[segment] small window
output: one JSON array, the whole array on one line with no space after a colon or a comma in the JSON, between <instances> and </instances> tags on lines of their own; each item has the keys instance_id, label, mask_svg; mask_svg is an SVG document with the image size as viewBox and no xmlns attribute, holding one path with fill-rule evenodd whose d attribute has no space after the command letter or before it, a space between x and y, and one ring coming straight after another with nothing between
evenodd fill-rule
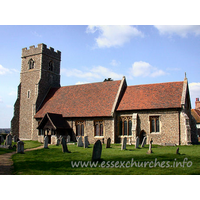
<instances>
[{"instance_id":1,"label":"small window","mask_svg":"<svg viewBox=\"0 0 200 200\"><path fill-rule=\"evenodd\" d=\"M98 120L100 121L94 121L94 126L95 128L94 132L94 136L103 136L103 120Z\"/></svg>"},{"instance_id":2,"label":"small window","mask_svg":"<svg viewBox=\"0 0 200 200\"><path fill-rule=\"evenodd\" d=\"M54 64L53 61L50 61L49 64L49 70L52 71L53 71Z\"/></svg>"},{"instance_id":3,"label":"small window","mask_svg":"<svg viewBox=\"0 0 200 200\"><path fill-rule=\"evenodd\" d=\"M130 116L126 116L128 117L122 117L120 118L119 127L119 135L128 136L132 135L132 117Z\"/></svg>"},{"instance_id":4,"label":"small window","mask_svg":"<svg viewBox=\"0 0 200 200\"><path fill-rule=\"evenodd\" d=\"M84 136L84 122L82 121L77 121L76 124L76 136Z\"/></svg>"},{"instance_id":5,"label":"small window","mask_svg":"<svg viewBox=\"0 0 200 200\"><path fill-rule=\"evenodd\" d=\"M150 130L151 134L153 132L160 132L160 121L158 116L151 116L150 119Z\"/></svg>"},{"instance_id":6,"label":"small window","mask_svg":"<svg viewBox=\"0 0 200 200\"><path fill-rule=\"evenodd\" d=\"M28 90L27 93L27 97L29 100L30 96L30 90Z\"/></svg>"},{"instance_id":7,"label":"small window","mask_svg":"<svg viewBox=\"0 0 200 200\"><path fill-rule=\"evenodd\" d=\"M34 67L34 60L32 59L30 59L28 63L29 65L29 69L33 69Z\"/></svg>"}]
</instances>

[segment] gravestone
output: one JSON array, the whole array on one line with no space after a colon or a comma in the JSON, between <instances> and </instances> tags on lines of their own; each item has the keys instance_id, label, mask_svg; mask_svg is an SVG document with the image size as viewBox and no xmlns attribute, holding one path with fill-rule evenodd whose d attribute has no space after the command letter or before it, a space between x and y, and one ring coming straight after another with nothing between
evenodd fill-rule
<instances>
[{"instance_id":1,"label":"gravestone","mask_svg":"<svg viewBox=\"0 0 200 200\"><path fill-rule=\"evenodd\" d=\"M70 135L68 135L67 138L67 143L71 142L70 141Z\"/></svg>"},{"instance_id":2,"label":"gravestone","mask_svg":"<svg viewBox=\"0 0 200 200\"><path fill-rule=\"evenodd\" d=\"M59 137L57 140L56 146L59 146L60 144L61 139Z\"/></svg>"},{"instance_id":3,"label":"gravestone","mask_svg":"<svg viewBox=\"0 0 200 200\"><path fill-rule=\"evenodd\" d=\"M77 140L77 146L79 147L83 147L83 143L81 135Z\"/></svg>"},{"instance_id":4,"label":"gravestone","mask_svg":"<svg viewBox=\"0 0 200 200\"><path fill-rule=\"evenodd\" d=\"M110 148L111 141L110 136L107 140L106 144L106 148Z\"/></svg>"},{"instance_id":5,"label":"gravestone","mask_svg":"<svg viewBox=\"0 0 200 200\"><path fill-rule=\"evenodd\" d=\"M144 146L146 143L146 137L144 137L142 142L141 147L145 147Z\"/></svg>"},{"instance_id":6,"label":"gravestone","mask_svg":"<svg viewBox=\"0 0 200 200\"><path fill-rule=\"evenodd\" d=\"M84 148L88 148L89 143L88 140L88 136L85 136L84 139Z\"/></svg>"},{"instance_id":7,"label":"gravestone","mask_svg":"<svg viewBox=\"0 0 200 200\"><path fill-rule=\"evenodd\" d=\"M17 142L17 136L15 134L13 137L13 142Z\"/></svg>"},{"instance_id":8,"label":"gravestone","mask_svg":"<svg viewBox=\"0 0 200 200\"><path fill-rule=\"evenodd\" d=\"M9 133L6 137L6 145L12 145L12 135L10 134Z\"/></svg>"},{"instance_id":9,"label":"gravestone","mask_svg":"<svg viewBox=\"0 0 200 200\"><path fill-rule=\"evenodd\" d=\"M18 141L17 144L17 153L24 153L24 142L22 141Z\"/></svg>"},{"instance_id":10,"label":"gravestone","mask_svg":"<svg viewBox=\"0 0 200 200\"><path fill-rule=\"evenodd\" d=\"M151 138L149 146L148 154L151 154L152 152L152 147L153 139Z\"/></svg>"},{"instance_id":11,"label":"gravestone","mask_svg":"<svg viewBox=\"0 0 200 200\"><path fill-rule=\"evenodd\" d=\"M127 149L126 148L127 138L125 137L123 138L122 139L122 143L121 150Z\"/></svg>"},{"instance_id":12,"label":"gravestone","mask_svg":"<svg viewBox=\"0 0 200 200\"><path fill-rule=\"evenodd\" d=\"M62 148L62 152L65 153L65 152L70 153L70 151L68 150L66 141L64 137L63 136L61 142Z\"/></svg>"},{"instance_id":13,"label":"gravestone","mask_svg":"<svg viewBox=\"0 0 200 200\"><path fill-rule=\"evenodd\" d=\"M181 154L179 152L179 148L176 149L176 154Z\"/></svg>"},{"instance_id":14,"label":"gravestone","mask_svg":"<svg viewBox=\"0 0 200 200\"><path fill-rule=\"evenodd\" d=\"M139 146L139 139L137 135L135 143L135 148L138 148Z\"/></svg>"},{"instance_id":15,"label":"gravestone","mask_svg":"<svg viewBox=\"0 0 200 200\"><path fill-rule=\"evenodd\" d=\"M2 135L0 135L0 144L3 143L4 143L4 139Z\"/></svg>"},{"instance_id":16,"label":"gravestone","mask_svg":"<svg viewBox=\"0 0 200 200\"><path fill-rule=\"evenodd\" d=\"M52 135L51 138L51 144L56 145L57 143L57 136L56 135Z\"/></svg>"},{"instance_id":17,"label":"gravestone","mask_svg":"<svg viewBox=\"0 0 200 200\"><path fill-rule=\"evenodd\" d=\"M48 138L49 137L45 136L44 141L44 148L46 148L47 150L48 146Z\"/></svg>"},{"instance_id":18,"label":"gravestone","mask_svg":"<svg viewBox=\"0 0 200 200\"><path fill-rule=\"evenodd\" d=\"M99 161L101 159L102 145L100 140L97 140L94 145L93 147L92 160L93 161Z\"/></svg>"}]
</instances>

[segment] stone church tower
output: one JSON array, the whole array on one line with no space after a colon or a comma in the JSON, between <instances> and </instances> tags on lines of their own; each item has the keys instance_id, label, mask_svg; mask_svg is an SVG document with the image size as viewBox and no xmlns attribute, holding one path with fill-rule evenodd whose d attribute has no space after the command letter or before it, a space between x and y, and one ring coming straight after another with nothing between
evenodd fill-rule
<instances>
[{"instance_id":1,"label":"stone church tower","mask_svg":"<svg viewBox=\"0 0 200 200\"><path fill-rule=\"evenodd\" d=\"M20 139L24 139L37 140L38 134L37 130L38 122L34 118L34 116L40 107L42 103L50 88L55 87L60 87L60 70L61 52L59 51L55 52L53 48L49 47L49 50L45 44L38 44L38 47L30 46L30 49L24 48L22 50L22 61L20 79L20 83L18 87L18 96L14 108L14 116L11 122L11 131L13 135L17 135Z\"/></svg>"}]
</instances>

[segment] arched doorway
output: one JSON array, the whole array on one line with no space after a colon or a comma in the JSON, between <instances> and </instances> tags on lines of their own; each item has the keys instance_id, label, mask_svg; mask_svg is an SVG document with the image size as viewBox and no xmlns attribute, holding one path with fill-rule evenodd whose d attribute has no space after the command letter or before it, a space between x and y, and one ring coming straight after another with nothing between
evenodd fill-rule
<instances>
[{"instance_id":1,"label":"arched doorway","mask_svg":"<svg viewBox=\"0 0 200 200\"><path fill-rule=\"evenodd\" d=\"M139 144L142 144L143 139L146 135L146 132L143 130L141 130L139 136Z\"/></svg>"}]
</instances>

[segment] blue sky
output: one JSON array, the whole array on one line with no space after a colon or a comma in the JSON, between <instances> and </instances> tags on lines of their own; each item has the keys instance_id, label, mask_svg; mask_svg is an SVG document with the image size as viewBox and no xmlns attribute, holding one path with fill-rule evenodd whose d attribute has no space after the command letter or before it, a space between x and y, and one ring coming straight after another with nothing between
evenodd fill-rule
<instances>
[{"instance_id":1,"label":"blue sky","mask_svg":"<svg viewBox=\"0 0 200 200\"><path fill-rule=\"evenodd\" d=\"M126 76L128 85L144 84L165 82L178 81L183 81L185 71L189 82L192 107L194 107L195 98L200 96L200 82L199 78L200 70L200 26L155 26L151 25L121 26L109 26L95 25L91 26L79 25L52 25L48 26L40 25L0 25L0 122L0 128L10 127L10 121L13 115L13 106L15 102L17 94L17 87L20 81L21 55L21 49L27 47L41 43L45 43L47 47L51 47L62 52L61 57L61 85L63 86L103 81L106 78L110 77L115 80L121 80L122 76Z\"/></svg>"}]
</instances>

